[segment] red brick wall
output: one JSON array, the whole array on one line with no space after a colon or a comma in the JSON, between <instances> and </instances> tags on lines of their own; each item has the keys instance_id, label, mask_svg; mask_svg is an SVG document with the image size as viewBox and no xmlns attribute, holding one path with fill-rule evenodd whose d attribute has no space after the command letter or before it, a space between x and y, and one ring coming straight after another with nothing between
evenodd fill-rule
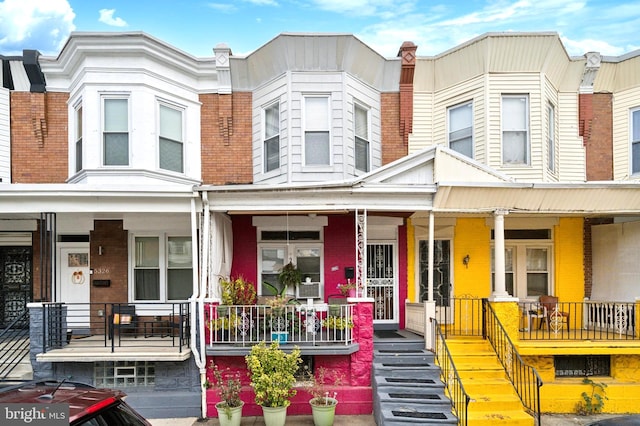
<instances>
[{"instance_id":1,"label":"red brick wall","mask_svg":"<svg viewBox=\"0 0 640 426\"><path fill-rule=\"evenodd\" d=\"M583 136L586 153L586 172L587 180L591 181L600 180L613 180L613 152L612 129L612 94L608 93L599 93L595 94L583 94L579 95L579 105L580 135Z\"/></svg>"},{"instance_id":2,"label":"red brick wall","mask_svg":"<svg viewBox=\"0 0 640 426\"><path fill-rule=\"evenodd\" d=\"M90 232L90 267L94 272L91 276L91 287L90 302L95 303L126 303L128 299L128 256L127 231L123 229L123 222L119 220L96 220L94 224L94 230ZM107 279L111 280L110 287L93 287L93 281ZM99 246L103 246L103 255L99 254Z\"/></svg>"},{"instance_id":3,"label":"red brick wall","mask_svg":"<svg viewBox=\"0 0 640 426\"><path fill-rule=\"evenodd\" d=\"M381 122L382 144L382 165L387 164L391 162L407 155L408 151L408 146L403 139L404 129L401 129L400 122L400 93L383 93L381 96Z\"/></svg>"},{"instance_id":4,"label":"red brick wall","mask_svg":"<svg viewBox=\"0 0 640 426\"><path fill-rule=\"evenodd\" d=\"M67 93L47 93L11 92L11 138L12 148L11 155L13 183L64 183L68 176L68 138Z\"/></svg>"},{"instance_id":5,"label":"red brick wall","mask_svg":"<svg viewBox=\"0 0 640 426\"><path fill-rule=\"evenodd\" d=\"M252 94L248 92L242 92L229 95L207 94L199 95L202 106L201 110L202 178L204 184L216 184L214 185L252 183L253 179L252 140Z\"/></svg>"}]
</instances>

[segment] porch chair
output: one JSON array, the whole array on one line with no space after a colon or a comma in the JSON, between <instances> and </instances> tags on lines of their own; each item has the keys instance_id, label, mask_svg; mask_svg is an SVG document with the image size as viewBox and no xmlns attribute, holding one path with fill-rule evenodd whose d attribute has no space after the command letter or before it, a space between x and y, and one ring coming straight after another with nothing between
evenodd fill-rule
<instances>
[{"instance_id":1,"label":"porch chair","mask_svg":"<svg viewBox=\"0 0 640 426\"><path fill-rule=\"evenodd\" d=\"M539 302L543 310L544 320L540 322L539 328L541 328L544 322L547 326L548 331L552 323L557 326L566 323L568 332L570 329L570 317L569 313L558 310L558 297L547 295L539 296Z\"/></svg>"},{"instance_id":2,"label":"porch chair","mask_svg":"<svg viewBox=\"0 0 640 426\"><path fill-rule=\"evenodd\" d=\"M134 305L124 305L114 304L112 310L109 321L109 339L113 339L115 331L117 330L120 337L123 330L133 332L135 338L137 338L138 319L136 314Z\"/></svg>"}]
</instances>

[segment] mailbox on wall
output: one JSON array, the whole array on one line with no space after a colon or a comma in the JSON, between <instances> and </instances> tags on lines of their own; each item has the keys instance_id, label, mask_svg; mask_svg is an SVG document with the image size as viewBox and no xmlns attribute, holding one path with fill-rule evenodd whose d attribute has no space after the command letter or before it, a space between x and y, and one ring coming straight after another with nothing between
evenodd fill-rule
<instances>
[{"instance_id":1,"label":"mailbox on wall","mask_svg":"<svg viewBox=\"0 0 640 426\"><path fill-rule=\"evenodd\" d=\"M93 286L98 287L110 287L110 280L108 279L101 279L99 280L93 280Z\"/></svg>"}]
</instances>

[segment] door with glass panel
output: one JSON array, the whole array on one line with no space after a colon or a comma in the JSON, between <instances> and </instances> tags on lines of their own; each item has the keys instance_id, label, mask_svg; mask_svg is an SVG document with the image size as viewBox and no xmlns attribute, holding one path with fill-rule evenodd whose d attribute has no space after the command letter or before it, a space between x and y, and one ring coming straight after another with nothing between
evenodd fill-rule
<instances>
[{"instance_id":1,"label":"door with glass panel","mask_svg":"<svg viewBox=\"0 0 640 426\"><path fill-rule=\"evenodd\" d=\"M436 306L436 310L437 318L443 318L448 322L451 312L451 301L451 275L450 266L451 253L450 255L451 244L450 240L434 240L433 281L433 296ZM419 240L419 280L420 290L419 301L428 301L428 280L429 276L428 249L428 240ZM446 312L448 315L443 315L442 311Z\"/></svg>"},{"instance_id":2,"label":"door with glass panel","mask_svg":"<svg viewBox=\"0 0 640 426\"><path fill-rule=\"evenodd\" d=\"M550 247L544 246L539 246L523 243L521 244L509 244L505 245L505 289L509 295L523 299L537 300L539 296L550 294L551 283L550 282L551 272L550 270L551 260L550 261L551 251ZM494 253L492 249L492 290L495 290Z\"/></svg>"},{"instance_id":3,"label":"door with glass panel","mask_svg":"<svg viewBox=\"0 0 640 426\"><path fill-rule=\"evenodd\" d=\"M399 308L397 290L397 281L396 248L394 243L368 243L367 248L367 296L374 299L374 323L381 324L387 323L392 324L398 324L398 310Z\"/></svg>"}]
</instances>

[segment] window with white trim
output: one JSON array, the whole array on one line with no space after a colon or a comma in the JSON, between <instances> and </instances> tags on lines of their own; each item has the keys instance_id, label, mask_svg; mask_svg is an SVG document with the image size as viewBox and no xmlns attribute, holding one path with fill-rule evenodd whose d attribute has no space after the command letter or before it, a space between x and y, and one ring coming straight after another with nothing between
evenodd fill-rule
<instances>
[{"instance_id":1,"label":"window with white trim","mask_svg":"<svg viewBox=\"0 0 640 426\"><path fill-rule=\"evenodd\" d=\"M536 298L542 295L550 294L551 286L552 244L549 230L506 230L505 235L505 285L507 293L512 296L523 298ZM535 240L507 240L510 232L528 234ZM492 246L491 257L492 285L495 290L495 252Z\"/></svg>"},{"instance_id":2,"label":"window with white trim","mask_svg":"<svg viewBox=\"0 0 640 426\"><path fill-rule=\"evenodd\" d=\"M190 237L182 236L134 236L134 245L133 298L136 301L180 301L187 300L192 294L193 273L192 260L192 243Z\"/></svg>"},{"instance_id":3,"label":"window with white trim","mask_svg":"<svg viewBox=\"0 0 640 426\"><path fill-rule=\"evenodd\" d=\"M280 145L279 141L280 131L280 126L279 103L275 103L264 109L264 138L263 147L264 169L264 173L280 168Z\"/></svg>"},{"instance_id":4,"label":"window with white trim","mask_svg":"<svg viewBox=\"0 0 640 426\"><path fill-rule=\"evenodd\" d=\"M291 261L300 271L304 282L308 277L311 282L323 282L323 244L321 240L322 231L316 230L287 231L281 230L259 230L258 259L259 263L258 282L262 283L267 282L279 290L282 290L278 280L278 276L283 266ZM258 291L260 295L273 295L271 287L261 284ZM292 294L293 289L287 291Z\"/></svg>"},{"instance_id":5,"label":"window with white trim","mask_svg":"<svg viewBox=\"0 0 640 426\"><path fill-rule=\"evenodd\" d=\"M83 114L82 104L79 104L75 110L75 171L78 172L83 169L83 124L82 120Z\"/></svg>"},{"instance_id":6,"label":"window with white trim","mask_svg":"<svg viewBox=\"0 0 640 426\"><path fill-rule=\"evenodd\" d=\"M551 172L555 172L555 152L556 148L555 127L555 108L553 104L549 103L547 106L547 136L548 164L548 168Z\"/></svg>"},{"instance_id":7,"label":"window with white trim","mask_svg":"<svg viewBox=\"0 0 640 426\"><path fill-rule=\"evenodd\" d=\"M473 103L470 101L465 103L448 108L448 122L449 127L448 138L449 148L470 158L473 158Z\"/></svg>"},{"instance_id":8,"label":"window with white trim","mask_svg":"<svg viewBox=\"0 0 640 426\"><path fill-rule=\"evenodd\" d=\"M631 127L630 125L631 143L631 157L632 155L631 164L632 164L631 169L632 174L640 173L640 107L635 109L631 110L630 115Z\"/></svg>"},{"instance_id":9,"label":"window with white trim","mask_svg":"<svg viewBox=\"0 0 640 426\"><path fill-rule=\"evenodd\" d=\"M502 159L504 165L529 165L529 118L528 95L502 95Z\"/></svg>"},{"instance_id":10,"label":"window with white trim","mask_svg":"<svg viewBox=\"0 0 640 426\"><path fill-rule=\"evenodd\" d=\"M111 97L103 99L104 118L103 121L103 164L106 166L114 166L129 165L129 103L128 98L114 98Z\"/></svg>"},{"instance_id":11,"label":"window with white trim","mask_svg":"<svg viewBox=\"0 0 640 426\"><path fill-rule=\"evenodd\" d=\"M369 123L369 110L360 105L356 104L354 106L354 123L355 145L355 168L360 171L367 172L370 170L370 146Z\"/></svg>"},{"instance_id":12,"label":"window with white trim","mask_svg":"<svg viewBox=\"0 0 640 426\"><path fill-rule=\"evenodd\" d=\"M159 167L162 169L180 173L184 173L184 154L183 131L183 111L160 103L159 108Z\"/></svg>"},{"instance_id":13,"label":"window with white trim","mask_svg":"<svg viewBox=\"0 0 640 426\"><path fill-rule=\"evenodd\" d=\"M330 127L329 98L326 96L306 96L304 99L304 143L305 165L330 165Z\"/></svg>"}]
</instances>

